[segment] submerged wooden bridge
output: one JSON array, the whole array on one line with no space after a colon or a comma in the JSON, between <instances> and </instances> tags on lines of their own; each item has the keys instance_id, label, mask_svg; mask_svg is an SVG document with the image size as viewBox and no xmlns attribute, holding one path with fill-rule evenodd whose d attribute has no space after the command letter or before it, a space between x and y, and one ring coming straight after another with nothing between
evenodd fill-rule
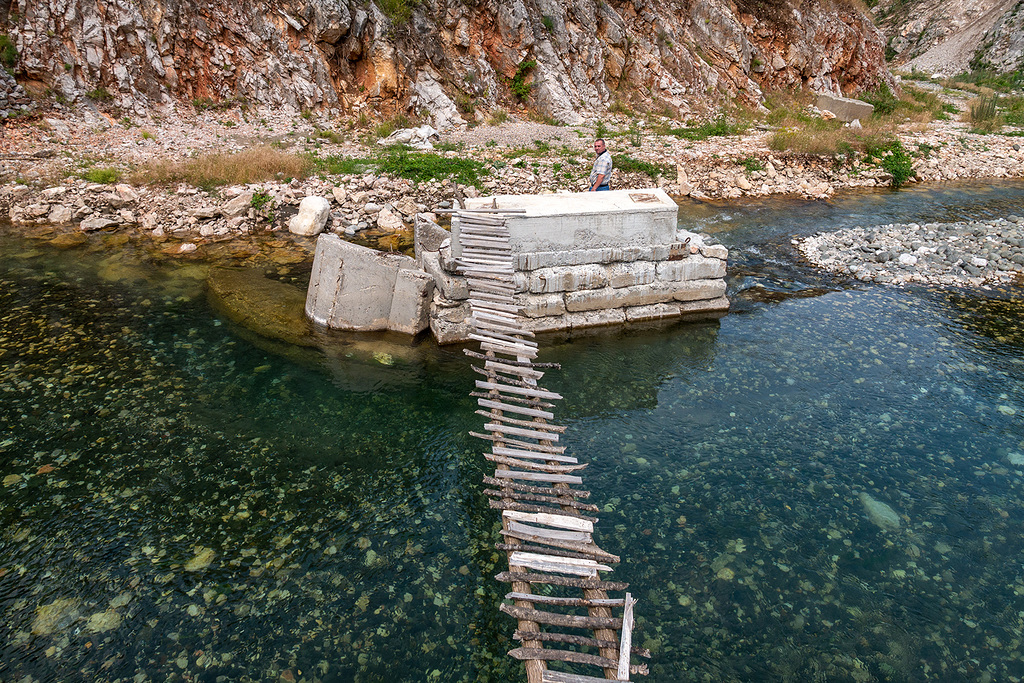
<instances>
[{"instance_id":1,"label":"submerged wooden bridge","mask_svg":"<svg viewBox=\"0 0 1024 683\"><path fill-rule=\"evenodd\" d=\"M458 211L462 252L456 265L469 284L473 331L469 338L479 342L481 351L465 350L467 355L484 362L473 369L482 376L473 393L482 409L475 411L487 419L483 431L470 434L491 443L485 458L497 466L493 475L484 478L491 507L502 512L502 540L496 547L507 552L508 570L495 577L511 587L499 609L519 622L512 638L522 643L508 654L524 662L528 683L591 683L608 680L629 681L631 674L647 674L647 665L630 664L631 653L649 657L650 652L632 645L633 598L627 591L623 597L609 597L609 592L625 592L629 585L601 578L620 558L601 549L592 539L598 506L585 502L592 494L580 487L584 480L576 473L588 466L567 454L559 441L566 428L552 424L554 401L562 397L538 384L546 371L559 365L536 362L538 347L533 334L521 324L514 300L514 267L505 214L517 212L493 210ZM603 670L603 677L549 670L549 661L593 666Z\"/></svg>"}]
</instances>

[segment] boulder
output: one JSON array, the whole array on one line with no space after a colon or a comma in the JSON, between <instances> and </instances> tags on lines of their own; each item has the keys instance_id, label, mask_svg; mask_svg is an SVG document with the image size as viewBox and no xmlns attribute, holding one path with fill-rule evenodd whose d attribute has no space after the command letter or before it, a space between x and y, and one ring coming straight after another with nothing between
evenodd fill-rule
<instances>
[{"instance_id":1,"label":"boulder","mask_svg":"<svg viewBox=\"0 0 1024 683\"><path fill-rule=\"evenodd\" d=\"M82 231L93 231L103 229L117 225L117 221L101 216L95 216L82 220L79 226Z\"/></svg>"},{"instance_id":2,"label":"boulder","mask_svg":"<svg viewBox=\"0 0 1024 683\"><path fill-rule=\"evenodd\" d=\"M817 109L830 111L835 117L844 122L868 118L873 114L874 108L872 104L855 99L836 96L828 93L819 93L817 101Z\"/></svg>"},{"instance_id":3,"label":"boulder","mask_svg":"<svg viewBox=\"0 0 1024 683\"><path fill-rule=\"evenodd\" d=\"M73 215L71 208L61 204L57 204L51 206L47 219L50 223L57 224L61 224L71 222Z\"/></svg>"},{"instance_id":4,"label":"boulder","mask_svg":"<svg viewBox=\"0 0 1024 683\"><path fill-rule=\"evenodd\" d=\"M379 228L387 230L396 230L403 227L403 220L400 214L394 212L385 206L377 214L376 221Z\"/></svg>"},{"instance_id":5,"label":"boulder","mask_svg":"<svg viewBox=\"0 0 1024 683\"><path fill-rule=\"evenodd\" d=\"M248 191L240 194L229 201L220 208L220 213L227 218L233 218L246 214L251 205L253 193Z\"/></svg>"},{"instance_id":6,"label":"boulder","mask_svg":"<svg viewBox=\"0 0 1024 683\"><path fill-rule=\"evenodd\" d=\"M291 219L288 224L289 231L294 234L305 236L315 236L323 232L330 214L330 203L326 198L315 196L309 196L300 201L298 214Z\"/></svg>"}]
</instances>

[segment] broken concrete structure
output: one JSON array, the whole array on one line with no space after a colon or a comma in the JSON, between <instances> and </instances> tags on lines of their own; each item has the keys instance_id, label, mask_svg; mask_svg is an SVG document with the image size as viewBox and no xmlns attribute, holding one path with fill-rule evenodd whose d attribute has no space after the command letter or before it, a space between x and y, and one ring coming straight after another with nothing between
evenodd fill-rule
<instances>
[{"instance_id":1,"label":"broken concrete structure","mask_svg":"<svg viewBox=\"0 0 1024 683\"><path fill-rule=\"evenodd\" d=\"M515 267L516 303L521 306L525 326L536 333L684 316L722 315L729 307L724 280L728 253L725 247L711 244L703 236L677 228L677 204L659 188L591 193L502 196L467 200L467 209L494 208L518 212L505 215ZM322 325L349 330L392 330L415 334L429 327L441 345L469 340L469 288L465 279L456 272L456 260L462 249L458 216L453 217L451 233L421 215L416 218L415 259L352 245L331 234L319 237L306 303L307 316Z\"/></svg>"},{"instance_id":2,"label":"broken concrete structure","mask_svg":"<svg viewBox=\"0 0 1024 683\"><path fill-rule=\"evenodd\" d=\"M825 93L819 93L816 104L818 110L829 111L836 115L837 119L844 122L851 122L855 120L867 120L873 114L874 108L873 104L856 99L842 97Z\"/></svg>"},{"instance_id":3,"label":"broken concrete structure","mask_svg":"<svg viewBox=\"0 0 1024 683\"><path fill-rule=\"evenodd\" d=\"M318 239L305 307L307 317L320 324L333 328L357 331L378 331L389 330L415 335L427 329L434 281L431 277L418 268L415 260L402 254L381 252L347 242L333 234L323 234Z\"/></svg>"},{"instance_id":4,"label":"broken concrete structure","mask_svg":"<svg viewBox=\"0 0 1024 683\"><path fill-rule=\"evenodd\" d=\"M552 331L698 314L722 313L728 309L724 279L728 253L724 246L706 244L702 236L677 229L677 204L660 189L545 195L517 195L467 200L467 209L490 208L524 211L507 215L506 222L515 265L516 303L521 305L526 327L536 332ZM439 343L452 343L468 339L469 291L464 278L456 275L455 260L461 252L458 217L454 217L448 241L442 228L419 221L416 232L417 261L435 280L430 326Z\"/></svg>"}]
</instances>

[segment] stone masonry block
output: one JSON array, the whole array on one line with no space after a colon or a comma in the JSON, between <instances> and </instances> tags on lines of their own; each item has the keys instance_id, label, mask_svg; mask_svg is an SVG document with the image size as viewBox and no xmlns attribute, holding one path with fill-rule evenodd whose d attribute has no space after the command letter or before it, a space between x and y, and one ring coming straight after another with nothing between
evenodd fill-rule
<instances>
[{"instance_id":1,"label":"stone masonry block","mask_svg":"<svg viewBox=\"0 0 1024 683\"><path fill-rule=\"evenodd\" d=\"M523 328L537 333L567 330L570 326L566 315L553 315L544 317L523 319L522 324Z\"/></svg>"},{"instance_id":2,"label":"stone masonry block","mask_svg":"<svg viewBox=\"0 0 1024 683\"><path fill-rule=\"evenodd\" d=\"M726 273L726 265L724 260L706 258L698 255L692 255L684 260L663 262L657 265L657 275L660 280L669 281L681 281L723 278Z\"/></svg>"},{"instance_id":3,"label":"stone masonry block","mask_svg":"<svg viewBox=\"0 0 1024 683\"><path fill-rule=\"evenodd\" d=\"M430 306L434 287L434 277L420 270L404 269L398 271L389 317L388 329L415 336L429 327Z\"/></svg>"},{"instance_id":4,"label":"stone masonry block","mask_svg":"<svg viewBox=\"0 0 1024 683\"><path fill-rule=\"evenodd\" d=\"M431 307L430 322L430 328L438 344L443 345L468 341L472 327L468 321L470 316L470 307L468 303L463 303L453 307L437 305L438 296L435 292L435 304Z\"/></svg>"},{"instance_id":5,"label":"stone masonry block","mask_svg":"<svg viewBox=\"0 0 1024 683\"><path fill-rule=\"evenodd\" d=\"M444 241L450 237L450 233L442 227L418 214L415 219L414 238L414 246L417 259L419 259L423 252L437 252Z\"/></svg>"},{"instance_id":6,"label":"stone masonry block","mask_svg":"<svg viewBox=\"0 0 1024 683\"><path fill-rule=\"evenodd\" d=\"M669 257L669 245L659 245L625 248L613 248L574 250L569 250L558 252L543 252L521 253L514 255L515 268L520 271L531 271L543 268L580 265L597 263L604 264L639 261L663 261Z\"/></svg>"},{"instance_id":7,"label":"stone masonry block","mask_svg":"<svg viewBox=\"0 0 1024 683\"><path fill-rule=\"evenodd\" d=\"M570 292L565 295L566 307L569 312L591 311L602 309L611 309L660 303L665 303L673 299L673 290L661 283L657 283L650 285L641 285L616 289L609 287L600 289L577 292Z\"/></svg>"},{"instance_id":8,"label":"stone masonry block","mask_svg":"<svg viewBox=\"0 0 1024 683\"><path fill-rule=\"evenodd\" d=\"M625 309L626 319L630 322L662 319L667 318L678 317L680 308L678 304L672 303L664 303L645 306L630 307Z\"/></svg>"},{"instance_id":9,"label":"stone masonry block","mask_svg":"<svg viewBox=\"0 0 1024 683\"><path fill-rule=\"evenodd\" d=\"M684 281L668 284L673 290L673 298L677 301L692 301L714 299L725 296L726 284L724 280L716 279L701 280Z\"/></svg>"},{"instance_id":10,"label":"stone masonry block","mask_svg":"<svg viewBox=\"0 0 1024 683\"><path fill-rule=\"evenodd\" d=\"M588 264L579 266L546 268L533 271L529 274L528 285L528 291L534 294L594 289L606 286L608 282L607 274L604 268L595 264Z\"/></svg>"},{"instance_id":11,"label":"stone masonry block","mask_svg":"<svg viewBox=\"0 0 1024 683\"><path fill-rule=\"evenodd\" d=\"M516 304L522 307L521 314L528 318L535 318L553 316L560 316L566 312L565 302L562 294L520 294L515 296L514 300Z\"/></svg>"},{"instance_id":12,"label":"stone masonry block","mask_svg":"<svg viewBox=\"0 0 1024 683\"><path fill-rule=\"evenodd\" d=\"M680 314L686 314L728 311L730 305L727 297L723 296L715 299L681 302L679 305Z\"/></svg>"},{"instance_id":13,"label":"stone masonry block","mask_svg":"<svg viewBox=\"0 0 1024 683\"><path fill-rule=\"evenodd\" d=\"M819 93L816 105L818 109L831 111L840 121L849 122L856 119L865 120L871 116L874 110L873 105L860 100L836 96L826 93Z\"/></svg>"},{"instance_id":14,"label":"stone masonry block","mask_svg":"<svg viewBox=\"0 0 1024 683\"><path fill-rule=\"evenodd\" d=\"M613 264L607 267L609 285L614 288L620 288L629 286L650 284L654 282L656 277L656 268L654 263L647 261L638 261L630 263L623 263Z\"/></svg>"},{"instance_id":15,"label":"stone masonry block","mask_svg":"<svg viewBox=\"0 0 1024 683\"><path fill-rule=\"evenodd\" d=\"M625 323L625 312L621 309L607 309L601 310L569 313L565 316L567 325L570 329L590 327L605 325L620 324Z\"/></svg>"}]
</instances>

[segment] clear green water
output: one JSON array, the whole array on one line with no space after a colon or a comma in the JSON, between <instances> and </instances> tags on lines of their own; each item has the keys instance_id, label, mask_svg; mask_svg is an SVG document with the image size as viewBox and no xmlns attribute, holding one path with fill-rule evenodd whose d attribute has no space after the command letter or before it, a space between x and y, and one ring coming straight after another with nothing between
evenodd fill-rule
<instances>
[{"instance_id":1,"label":"clear green water","mask_svg":"<svg viewBox=\"0 0 1024 683\"><path fill-rule=\"evenodd\" d=\"M114 269L86 249L62 250L3 236L0 255L0 680L257 680L390 681L520 680L521 668L505 656L515 624L495 607L506 587L491 578L505 560L492 549L498 519L481 495L482 449L464 434L479 424L469 393L473 377L460 350L336 338L323 350L297 350L255 339L218 318L207 303L195 271L141 261ZM584 475L603 511L597 534L601 546L624 557L613 577L629 581L639 598L636 641L653 650L650 681L758 680L835 681L1010 680L1024 676L1024 539L1024 412L1024 316L1019 288L979 293L859 286L850 290L787 261L790 235L826 228L793 202L684 207L684 216L725 214L719 235L737 254L737 311L718 322L587 334L570 342L551 338L540 360L564 364L545 379L566 397L559 409L571 451L592 463ZM869 201L910 219L938 200L905 192L842 198L825 207L836 216ZM745 277L769 279L781 289L808 282L825 294L765 304L743 296ZM986 215L987 187L957 186L940 195L965 215ZM884 502L898 515L899 529L870 520L863 500ZM995 202L1024 195L1024 186L1007 184Z\"/></svg>"}]
</instances>

